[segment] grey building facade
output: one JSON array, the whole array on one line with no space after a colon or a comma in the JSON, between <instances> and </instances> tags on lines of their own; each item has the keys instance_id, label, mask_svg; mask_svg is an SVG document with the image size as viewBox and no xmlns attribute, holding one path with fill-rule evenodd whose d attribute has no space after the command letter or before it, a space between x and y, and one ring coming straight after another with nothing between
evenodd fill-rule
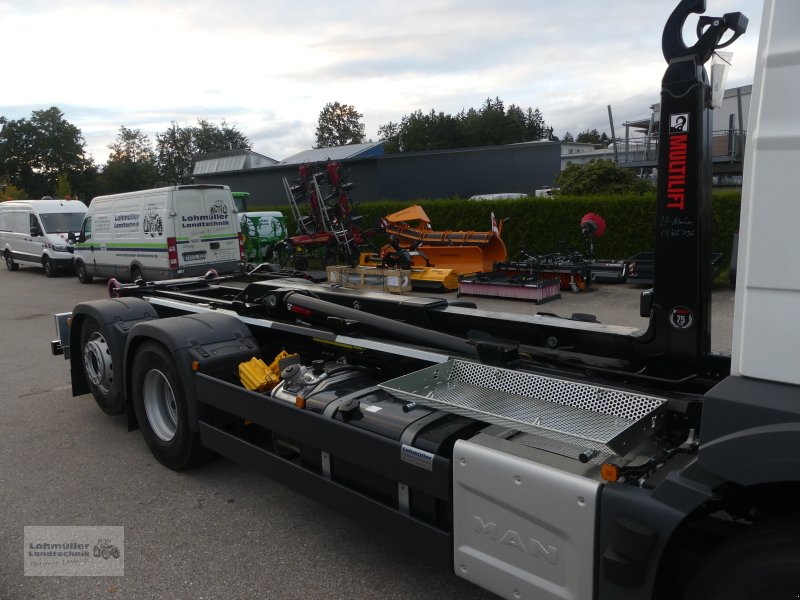
<instances>
[{"instance_id":1,"label":"grey building facade","mask_svg":"<svg viewBox=\"0 0 800 600\"><path fill-rule=\"evenodd\" d=\"M559 142L532 142L526 143L486 147L348 158L340 161L349 171L351 180L355 185L352 194L353 201L364 202L380 200L414 201L455 196L466 197L479 194L518 192L533 195L535 189L552 185L560 170L561 151ZM279 164L271 166L224 171L195 173L195 183L225 184L235 191L250 192L252 205L284 205L288 203L282 181L284 177L290 181L297 177L297 164Z\"/></svg>"}]
</instances>

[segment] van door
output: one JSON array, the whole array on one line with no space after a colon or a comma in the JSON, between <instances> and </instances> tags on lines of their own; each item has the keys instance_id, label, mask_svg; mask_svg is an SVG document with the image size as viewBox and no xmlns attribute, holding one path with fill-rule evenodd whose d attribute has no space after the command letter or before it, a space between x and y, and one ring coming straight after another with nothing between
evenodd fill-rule
<instances>
[{"instance_id":1,"label":"van door","mask_svg":"<svg viewBox=\"0 0 800 600\"><path fill-rule=\"evenodd\" d=\"M41 264L45 241L45 237L43 228L37 217L34 213L29 213L29 229L28 233L25 237L24 247L23 252L28 255L28 260Z\"/></svg>"},{"instance_id":2,"label":"van door","mask_svg":"<svg viewBox=\"0 0 800 600\"><path fill-rule=\"evenodd\" d=\"M230 191L223 188L182 188L174 191L175 225L179 264L186 276L202 275L208 268L213 268L220 272L235 272L239 266L239 253L238 226Z\"/></svg>"},{"instance_id":3,"label":"van door","mask_svg":"<svg viewBox=\"0 0 800 600\"><path fill-rule=\"evenodd\" d=\"M92 237L92 216L87 216L84 220L78 238L79 241L75 243L74 252L77 260L82 261L85 265L87 274L91 276L100 275L97 268L94 243Z\"/></svg>"}]
</instances>

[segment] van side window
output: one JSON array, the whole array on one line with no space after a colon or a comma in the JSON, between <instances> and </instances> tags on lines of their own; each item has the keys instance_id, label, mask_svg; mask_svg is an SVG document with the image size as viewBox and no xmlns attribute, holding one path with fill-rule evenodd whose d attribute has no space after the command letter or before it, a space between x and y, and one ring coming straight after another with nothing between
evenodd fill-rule
<instances>
[{"instance_id":1,"label":"van side window","mask_svg":"<svg viewBox=\"0 0 800 600\"><path fill-rule=\"evenodd\" d=\"M85 242L91 239L92 228L91 217L86 217L84 220L81 232L82 232L82 237Z\"/></svg>"}]
</instances>

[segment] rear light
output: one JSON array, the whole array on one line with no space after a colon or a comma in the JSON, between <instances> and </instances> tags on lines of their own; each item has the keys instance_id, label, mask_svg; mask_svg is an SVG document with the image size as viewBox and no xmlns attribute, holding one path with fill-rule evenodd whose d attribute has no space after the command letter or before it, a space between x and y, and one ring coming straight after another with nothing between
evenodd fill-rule
<instances>
[{"instance_id":1,"label":"rear light","mask_svg":"<svg viewBox=\"0 0 800 600\"><path fill-rule=\"evenodd\" d=\"M171 269L179 267L178 259L177 244L176 238L170 236L167 240L168 257L169 261L169 266Z\"/></svg>"},{"instance_id":2,"label":"rear light","mask_svg":"<svg viewBox=\"0 0 800 600\"><path fill-rule=\"evenodd\" d=\"M246 259L245 254L245 248L244 244L243 235L240 231L238 234L238 239L240 255L240 262L245 262Z\"/></svg>"}]
</instances>

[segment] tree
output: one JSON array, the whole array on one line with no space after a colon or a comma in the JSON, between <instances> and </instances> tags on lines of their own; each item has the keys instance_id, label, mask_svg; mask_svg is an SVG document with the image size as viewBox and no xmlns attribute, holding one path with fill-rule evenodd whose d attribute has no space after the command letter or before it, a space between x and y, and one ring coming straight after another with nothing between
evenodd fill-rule
<instances>
[{"instance_id":1,"label":"tree","mask_svg":"<svg viewBox=\"0 0 800 600\"><path fill-rule=\"evenodd\" d=\"M73 180L92 170L93 162L85 153L85 142L79 129L67 121L59 108L52 107L45 110L33 111L30 119L8 120L4 117L0 117L0 179L7 180L18 188L25 188L32 197L56 194L58 174L64 174L68 180Z\"/></svg>"},{"instance_id":2,"label":"tree","mask_svg":"<svg viewBox=\"0 0 800 600\"><path fill-rule=\"evenodd\" d=\"M403 117L399 124L392 122L379 127L378 136L384 140L384 151L389 152L404 152L506 144L545 139L552 139L552 128L546 125L540 111L529 108L525 111L512 103L507 109L502 100L497 97L495 99L487 98L479 109L471 108L454 115L447 114L433 110L426 114L419 110Z\"/></svg>"},{"instance_id":3,"label":"tree","mask_svg":"<svg viewBox=\"0 0 800 600\"><path fill-rule=\"evenodd\" d=\"M619 167L609 160L593 160L584 164L569 164L556 178L556 185L560 187L560 193L566 195L590 195L594 194L607 195L612 195L634 193L644 193L653 191L653 187L649 182L639 179L632 170Z\"/></svg>"},{"instance_id":4,"label":"tree","mask_svg":"<svg viewBox=\"0 0 800 600\"><path fill-rule=\"evenodd\" d=\"M105 193L119 193L150 188L154 186L159 179L157 160L149 137L138 129L129 129L122 125L115 141L107 146L111 152L108 161L102 173L102 185Z\"/></svg>"},{"instance_id":5,"label":"tree","mask_svg":"<svg viewBox=\"0 0 800 600\"><path fill-rule=\"evenodd\" d=\"M596 128L591 130L586 130L577 134L575 141L579 143L591 143L591 144L607 146L611 139L603 131L602 135Z\"/></svg>"},{"instance_id":6,"label":"tree","mask_svg":"<svg viewBox=\"0 0 800 600\"><path fill-rule=\"evenodd\" d=\"M191 181L194 163L198 154L232 150L250 150L250 143L246 136L237 130L235 126L230 126L223 120L220 127L204 119L198 119L198 126L181 127L173 121L168 130L161 134L157 134L157 162L161 179L171 184L185 184Z\"/></svg>"},{"instance_id":7,"label":"tree","mask_svg":"<svg viewBox=\"0 0 800 600\"><path fill-rule=\"evenodd\" d=\"M197 151L201 154L231 150L250 149L250 144L248 138L234 126L229 126L224 119L219 126L217 126L205 119L198 119L198 125L194 130L195 143Z\"/></svg>"},{"instance_id":8,"label":"tree","mask_svg":"<svg viewBox=\"0 0 800 600\"><path fill-rule=\"evenodd\" d=\"M574 142L575 140L572 134L568 131L564 134L564 135L562 139L563 142Z\"/></svg>"},{"instance_id":9,"label":"tree","mask_svg":"<svg viewBox=\"0 0 800 600\"><path fill-rule=\"evenodd\" d=\"M0 181L0 201L23 199L27 198L27 192L24 190L20 190L12 184Z\"/></svg>"},{"instance_id":10,"label":"tree","mask_svg":"<svg viewBox=\"0 0 800 600\"><path fill-rule=\"evenodd\" d=\"M341 104L337 101L325 105L319 115L316 136L315 148L333 147L364 142L365 137L365 125L359 121L364 116L351 105Z\"/></svg>"},{"instance_id":11,"label":"tree","mask_svg":"<svg viewBox=\"0 0 800 600\"><path fill-rule=\"evenodd\" d=\"M377 137L383 141L383 145L385 153L391 153L400 152L400 141L401 127L398 123L390 122L379 127Z\"/></svg>"}]
</instances>

